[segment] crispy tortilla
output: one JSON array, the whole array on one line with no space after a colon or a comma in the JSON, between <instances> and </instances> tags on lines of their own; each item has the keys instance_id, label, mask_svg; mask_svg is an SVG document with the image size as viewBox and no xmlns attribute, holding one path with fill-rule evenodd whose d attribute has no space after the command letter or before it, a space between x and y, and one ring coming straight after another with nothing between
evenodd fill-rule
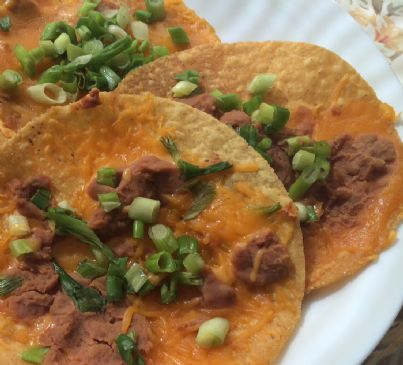
<instances>
[{"instance_id":1,"label":"crispy tortilla","mask_svg":"<svg viewBox=\"0 0 403 365\"><path fill-rule=\"evenodd\" d=\"M42 32L46 24L50 22L63 20L71 24L75 24L78 10L82 4L82 0L70 0L66 1L56 0L16 0L7 5L0 5L0 17L7 14L11 17L12 26L9 32L0 32L0 46L1 50L0 67L0 73L7 69L20 70L20 64L14 55L13 50L16 44L21 44L29 50L37 46ZM180 0L165 0L167 16L164 21L150 25L150 40L153 44L164 45L168 47L171 53L189 47L174 45L167 31L167 27L180 25L186 30L191 42L190 47L207 43L218 43L219 40L213 28L203 19L199 17ZM10 95L0 93L0 143L5 139L10 137L20 128L35 117L46 111L48 107L34 102L26 92L26 88L34 84L40 73L32 80L24 75L24 83L19 87L19 91ZM103 1L100 6L106 8L117 8L122 4L128 4L132 10L145 9L144 0L128 1L112 0L114 1Z\"/></svg>"},{"instance_id":2,"label":"crispy tortilla","mask_svg":"<svg viewBox=\"0 0 403 365\"><path fill-rule=\"evenodd\" d=\"M401 188L403 181L403 148L394 126L396 117L392 108L378 100L374 91L362 77L346 62L332 52L320 47L304 43L282 42L265 42L204 46L162 59L154 64L146 66L134 72L126 78L117 91L121 93L139 93L146 91L164 97L171 97L171 89L176 83L175 74L189 69L201 72L201 82L207 93L217 89L225 93L231 92L238 93L244 101L250 98L247 86L256 75L262 73L274 73L279 78L266 97L266 101L287 107L291 112L291 119L288 125L292 127L304 122L304 108L309 110L308 118L314 122L313 139L331 141L347 133L353 136L363 135L369 133L385 138L393 143L397 155L396 163L386 186L374 195L367 206L359 212L358 223L351 227L343 228L317 224L307 229L304 236L307 277L307 292L323 287L356 273L378 257L379 253L390 245L396 238L395 230L400 218L403 202Z\"/></svg>"},{"instance_id":3,"label":"crispy tortilla","mask_svg":"<svg viewBox=\"0 0 403 365\"><path fill-rule=\"evenodd\" d=\"M220 177L220 187L216 201L196 219L187 223L178 223L175 229L187 232L209 233L204 244L210 245L213 251L212 260L207 262L222 279L235 284L238 298L234 307L219 310L201 309L190 301L164 306L155 302L155 298L134 301L131 313L142 313L150 322L156 345L145 361L155 364L265 364L273 362L291 335L300 316L300 307L304 292L304 263L302 237L295 209L280 182L266 162L234 132L211 117L188 106L150 95L137 96L101 93L101 104L85 110L79 102L65 107L56 107L27 125L13 138L6 143L0 154L0 164L3 168L0 175L0 200L1 226L5 225L5 217L14 211L15 203L6 184L13 178L26 179L43 172L52 179L56 201L67 200L86 220L98 205L88 197L83 188L100 166L123 166L145 154L153 154L167 160L172 160L159 141L161 135L168 134L174 138L184 158L199 165L213 159L228 160L234 164L233 169ZM273 285L268 289L250 290L244 285L234 282L230 260L231 249L223 251L219 243L231 236L232 244L244 239L244 234L259 226L272 228L286 245L295 268L288 278ZM14 352L24 347L20 344L34 343L47 320L30 325L13 322L3 314L0 322L1 363L23 364ZM187 324L201 317L223 316L231 321L231 331L226 344L206 352L195 345L195 332L182 330ZM67 270L74 270L78 262L88 254L81 243L66 241L53 249L57 259ZM255 216L247 225L244 219L249 205L269 205L280 202L284 209L271 216ZM0 232L1 266L3 270L10 264L7 230L3 228ZM227 194L220 197L220 190Z\"/></svg>"}]
</instances>

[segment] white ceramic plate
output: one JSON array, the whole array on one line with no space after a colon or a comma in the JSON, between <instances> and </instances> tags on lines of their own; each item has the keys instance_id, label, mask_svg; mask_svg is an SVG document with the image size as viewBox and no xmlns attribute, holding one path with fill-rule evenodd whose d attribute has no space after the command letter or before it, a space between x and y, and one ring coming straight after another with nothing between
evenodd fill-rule
<instances>
[{"instance_id":1,"label":"white ceramic plate","mask_svg":"<svg viewBox=\"0 0 403 365\"><path fill-rule=\"evenodd\" d=\"M303 307L303 318L296 333L278 365L359 365L373 349L387 330L403 303L403 230L400 226L397 243L380 256L379 260L351 280L331 290L309 296L305 301ZM403 109L403 90L385 59L365 33L346 12L331 0L187 0L186 3L212 24L223 42L280 40L304 41L323 46L336 52L356 68L376 91L380 99L392 105L400 113ZM403 128L400 126L399 135L403 136Z\"/></svg>"}]
</instances>

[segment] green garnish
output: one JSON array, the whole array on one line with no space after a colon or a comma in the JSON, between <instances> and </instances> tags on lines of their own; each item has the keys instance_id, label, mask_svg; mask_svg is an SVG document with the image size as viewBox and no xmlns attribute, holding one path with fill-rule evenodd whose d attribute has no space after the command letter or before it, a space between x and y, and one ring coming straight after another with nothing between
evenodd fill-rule
<instances>
[{"instance_id":1,"label":"green garnish","mask_svg":"<svg viewBox=\"0 0 403 365\"><path fill-rule=\"evenodd\" d=\"M144 222L143 222L139 220L134 220L133 225L133 238L139 239L143 239L144 237L145 226Z\"/></svg>"},{"instance_id":2,"label":"green garnish","mask_svg":"<svg viewBox=\"0 0 403 365\"><path fill-rule=\"evenodd\" d=\"M187 271L195 275L199 274L204 267L204 261L200 254L198 253L189 253L185 258L183 261L183 265Z\"/></svg>"},{"instance_id":3,"label":"green garnish","mask_svg":"<svg viewBox=\"0 0 403 365\"><path fill-rule=\"evenodd\" d=\"M118 173L116 169L108 167L104 167L97 170L96 177L96 181L98 184L105 185L113 187L116 187L118 184Z\"/></svg>"},{"instance_id":4,"label":"green garnish","mask_svg":"<svg viewBox=\"0 0 403 365\"><path fill-rule=\"evenodd\" d=\"M155 273L171 273L177 271L177 265L171 254L167 252L162 251L157 253L150 255L145 262L145 266L150 272Z\"/></svg>"},{"instance_id":5,"label":"green garnish","mask_svg":"<svg viewBox=\"0 0 403 365\"><path fill-rule=\"evenodd\" d=\"M275 74L260 74L256 76L255 76L251 83L249 84L248 89L249 92L254 95L263 95L271 88L272 88L277 78Z\"/></svg>"},{"instance_id":6,"label":"green garnish","mask_svg":"<svg viewBox=\"0 0 403 365\"><path fill-rule=\"evenodd\" d=\"M5 17L0 18L0 30L4 31L5 32L9 32L9 31L11 27L11 20L9 16L5 16Z\"/></svg>"},{"instance_id":7,"label":"green garnish","mask_svg":"<svg viewBox=\"0 0 403 365\"><path fill-rule=\"evenodd\" d=\"M199 245L198 241L195 237L188 235L184 235L177 238L178 245L178 253L179 257L184 257L189 254L194 253L198 253L199 251Z\"/></svg>"},{"instance_id":8,"label":"green garnish","mask_svg":"<svg viewBox=\"0 0 403 365\"><path fill-rule=\"evenodd\" d=\"M11 252L13 256L17 258L23 255L28 254L34 252L32 245L28 239L16 239L18 240L11 241L9 246Z\"/></svg>"},{"instance_id":9,"label":"green garnish","mask_svg":"<svg viewBox=\"0 0 403 365\"><path fill-rule=\"evenodd\" d=\"M125 274L125 277L128 283L129 290L133 291L135 293L139 293L140 291L146 284L149 280L147 275L145 274L144 270L140 264L136 263L134 263Z\"/></svg>"},{"instance_id":10,"label":"green garnish","mask_svg":"<svg viewBox=\"0 0 403 365\"><path fill-rule=\"evenodd\" d=\"M40 209L43 210L47 210L50 205L51 193L48 189L39 188L30 200L35 205Z\"/></svg>"},{"instance_id":11,"label":"green garnish","mask_svg":"<svg viewBox=\"0 0 403 365\"><path fill-rule=\"evenodd\" d=\"M194 84L199 85L200 85L200 75L198 71L190 70L188 70L181 73L175 75L175 79L178 81L188 81Z\"/></svg>"},{"instance_id":12,"label":"green garnish","mask_svg":"<svg viewBox=\"0 0 403 365\"><path fill-rule=\"evenodd\" d=\"M209 206L216 196L216 192L215 187L213 184L203 181L199 181L195 184L192 184L189 188L193 195L194 195L194 199L190 207L183 218L185 221L194 219L205 209Z\"/></svg>"},{"instance_id":13,"label":"green garnish","mask_svg":"<svg viewBox=\"0 0 403 365\"><path fill-rule=\"evenodd\" d=\"M28 76L32 78L35 75L36 71L35 62L31 55L29 53L22 45L18 44L17 44L14 49L14 53L16 57L20 63L24 71Z\"/></svg>"},{"instance_id":14,"label":"green garnish","mask_svg":"<svg viewBox=\"0 0 403 365\"><path fill-rule=\"evenodd\" d=\"M48 348L44 347L32 347L28 349L21 353L21 359L24 361L34 364L40 364L44 361L45 357L49 350Z\"/></svg>"},{"instance_id":15,"label":"green garnish","mask_svg":"<svg viewBox=\"0 0 403 365\"><path fill-rule=\"evenodd\" d=\"M173 94L173 97L178 98L189 96L193 92L198 88L198 85L193 83L189 81L178 81L176 85L171 89Z\"/></svg>"},{"instance_id":16,"label":"green garnish","mask_svg":"<svg viewBox=\"0 0 403 365\"><path fill-rule=\"evenodd\" d=\"M151 21L152 16L151 12L150 12L146 10L138 10L135 12L136 18L137 20L147 24L149 24Z\"/></svg>"},{"instance_id":17,"label":"green garnish","mask_svg":"<svg viewBox=\"0 0 403 365\"><path fill-rule=\"evenodd\" d=\"M146 9L151 13L151 19L153 22L158 21L160 21L164 19L166 15L165 12L165 7L164 0L145 0Z\"/></svg>"},{"instance_id":18,"label":"green garnish","mask_svg":"<svg viewBox=\"0 0 403 365\"><path fill-rule=\"evenodd\" d=\"M17 72L13 70L5 70L0 76L0 89L6 92L11 92L15 90L22 82L22 78L20 74Z\"/></svg>"},{"instance_id":19,"label":"green garnish","mask_svg":"<svg viewBox=\"0 0 403 365\"><path fill-rule=\"evenodd\" d=\"M101 0L84 0L83 4L79 10L78 13L79 16L86 16L88 15L90 11L95 10L99 4L100 4Z\"/></svg>"},{"instance_id":20,"label":"green garnish","mask_svg":"<svg viewBox=\"0 0 403 365\"><path fill-rule=\"evenodd\" d=\"M250 116L254 113L253 112L257 110L262 102L263 102L263 98L261 96L257 95L256 95L249 100L243 103L242 106L244 112Z\"/></svg>"},{"instance_id":21,"label":"green garnish","mask_svg":"<svg viewBox=\"0 0 403 365\"><path fill-rule=\"evenodd\" d=\"M115 192L112 192L108 193L98 194L98 199L100 203L101 206L105 212L110 212L120 207L121 205L118 194Z\"/></svg>"},{"instance_id":22,"label":"green garnish","mask_svg":"<svg viewBox=\"0 0 403 365\"><path fill-rule=\"evenodd\" d=\"M190 42L188 35L182 27L178 26L179 27L172 27L168 28L168 31L174 44L189 44Z\"/></svg>"},{"instance_id":23,"label":"green garnish","mask_svg":"<svg viewBox=\"0 0 403 365\"><path fill-rule=\"evenodd\" d=\"M130 205L128 210L128 214L131 219L141 221L145 223L155 223L158 217L161 205L160 201L152 199L141 197L136 197Z\"/></svg>"},{"instance_id":24,"label":"green garnish","mask_svg":"<svg viewBox=\"0 0 403 365\"><path fill-rule=\"evenodd\" d=\"M149 228L149 236L153 242L158 251L165 251L169 253L175 252L178 248L178 244L172 230L168 227L162 224L157 224Z\"/></svg>"},{"instance_id":25,"label":"green garnish","mask_svg":"<svg viewBox=\"0 0 403 365\"><path fill-rule=\"evenodd\" d=\"M135 336L131 333L127 334L121 334L117 337L115 341L120 355L126 365L147 365L137 348L135 340Z\"/></svg>"},{"instance_id":26,"label":"green garnish","mask_svg":"<svg viewBox=\"0 0 403 365\"><path fill-rule=\"evenodd\" d=\"M21 286L24 280L20 277L16 276L0 276L0 297L3 297L7 295Z\"/></svg>"},{"instance_id":27,"label":"green garnish","mask_svg":"<svg viewBox=\"0 0 403 365\"><path fill-rule=\"evenodd\" d=\"M161 301L162 304L169 304L173 302L177 299L178 294L177 292L177 288L178 284L176 279L172 278L171 278L169 282L170 283L164 283L161 287L160 291Z\"/></svg>"},{"instance_id":28,"label":"green garnish","mask_svg":"<svg viewBox=\"0 0 403 365\"><path fill-rule=\"evenodd\" d=\"M199 328L198 333L196 339L196 343L201 347L206 348L210 348L218 346L223 344L228 333L230 328L228 320L220 317L216 317L211 319L204 322Z\"/></svg>"},{"instance_id":29,"label":"green garnish","mask_svg":"<svg viewBox=\"0 0 403 365\"><path fill-rule=\"evenodd\" d=\"M79 263L76 270L79 275L85 278L90 279L94 279L98 277L102 276L106 274L106 269L97 262L95 261L84 260Z\"/></svg>"},{"instance_id":30,"label":"green garnish","mask_svg":"<svg viewBox=\"0 0 403 365\"><path fill-rule=\"evenodd\" d=\"M268 215L272 214L280 210L281 210L282 207L280 203L278 202L270 206L266 207L257 207L253 209L256 209L260 213Z\"/></svg>"},{"instance_id":31,"label":"green garnish","mask_svg":"<svg viewBox=\"0 0 403 365\"><path fill-rule=\"evenodd\" d=\"M303 171L303 170L312 166L315 160L315 154L312 153L304 150L299 150L294 156L292 160L292 166L295 171Z\"/></svg>"},{"instance_id":32,"label":"green garnish","mask_svg":"<svg viewBox=\"0 0 403 365\"><path fill-rule=\"evenodd\" d=\"M126 278L125 280L126 267L128 259L127 256L123 258L119 258L112 262L110 264L107 272L106 279L107 297L109 302L116 302L122 299L126 286Z\"/></svg>"},{"instance_id":33,"label":"green garnish","mask_svg":"<svg viewBox=\"0 0 403 365\"><path fill-rule=\"evenodd\" d=\"M223 112L227 112L235 109L240 109L242 105L242 101L238 94L233 93L223 94L220 91L216 90L216 91L211 93L216 99L219 109L223 111Z\"/></svg>"},{"instance_id":34,"label":"green garnish","mask_svg":"<svg viewBox=\"0 0 403 365\"><path fill-rule=\"evenodd\" d=\"M266 147L271 145L271 140L265 137L259 141L259 136L258 131L256 127L250 124L246 124L239 127L237 131L241 137L245 139L249 145L255 149L265 160L271 163L271 157L267 151L269 147Z\"/></svg>"}]
</instances>

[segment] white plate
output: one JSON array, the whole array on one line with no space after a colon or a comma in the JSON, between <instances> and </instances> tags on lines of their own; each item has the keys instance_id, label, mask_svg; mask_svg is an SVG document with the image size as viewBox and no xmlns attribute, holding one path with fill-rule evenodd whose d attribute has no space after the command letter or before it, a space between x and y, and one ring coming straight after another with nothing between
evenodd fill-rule
<instances>
[{"instance_id":1,"label":"white plate","mask_svg":"<svg viewBox=\"0 0 403 365\"><path fill-rule=\"evenodd\" d=\"M359 365L373 349L387 330L403 303L403 230L400 226L397 243L381 255L380 259L351 280L335 289L310 296L305 300L303 307L303 318L296 334L289 345L278 365ZM385 59L365 33L346 12L331 0L187 0L186 3L212 24L223 42L281 40L304 41L323 46L336 52L356 68L377 92L379 98L395 107L400 113L403 109L403 90ZM398 132L403 136L403 127Z\"/></svg>"}]
</instances>

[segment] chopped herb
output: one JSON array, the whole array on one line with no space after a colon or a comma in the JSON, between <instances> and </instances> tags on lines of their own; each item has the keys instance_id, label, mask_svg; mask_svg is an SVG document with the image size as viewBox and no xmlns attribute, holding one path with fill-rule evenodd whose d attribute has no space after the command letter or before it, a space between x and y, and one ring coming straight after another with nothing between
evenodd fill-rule
<instances>
[{"instance_id":1,"label":"chopped herb","mask_svg":"<svg viewBox=\"0 0 403 365\"><path fill-rule=\"evenodd\" d=\"M123 258L119 258L114 261L116 262L111 262L108 269L106 279L107 296L108 300L112 302L116 302L122 299L126 285L125 272L126 274L126 267L128 259L127 256Z\"/></svg>"},{"instance_id":2,"label":"chopped herb","mask_svg":"<svg viewBox=\"0 0 403 365\"><path fill-rule=\"evenodd\" d=\"M198 333L196 339L196 343L201 347L206 348L210 348L218 346L223 344L228 333L230 327L228 319L217 317L211 319L204 322L199 328Z\"/></svg>"},{"instance_id":3,"label":"chopped herb","mask_svg":"<svg viewBox=\"0 0 403 365\"><path fill-rule=\"evenodd\" d=\"M310 222L315 222L319 220L319 219L314 206L310 205L308 205L306 206L307 214L307 221Z\"/></svg>"},{"instance_id":4,"label":"chopped herb","mask_svg":"<svg viewBox=\"0 0 403 365\"><path fill-rule=\"evenodd\" d=\"M267 161L271 164L271 157L266 150L270 147L267 147L270 143L267 137L263 138L259 143L259 135L256 126L249 124L243 125L236 130L242 138L243 137L251 147L252 147Z\"/></svg>"},{"instance_id":5,"label":"chopped herb","mask_svg":"<svg viewBox=\"0 0 403 365\"><path fill-rule=\"evenodd\" d=\"M149 24L151 21L152 16L151 12L150 12L146 10L138 10L135 12L136 18L137 20L147 24Z\"/></svg>"},{"instance_id":6,"label":"chopped herb","mask_svg":"<svg viewBox=\"0 0 403 365\"><path fill-rule=\"evenodd\" d=\"M42 210L47 210L50 204L51 195L50 191L45 189L39 188L33 196L32 195L31 201L32 203Z\"/></svg>"},{"instance_id":7,"label":"chopped herb","mask_svg":"<svg viewBox=\"0 0 403 365\"><path fill-rule=\"evenodd\" d=\"M23 278L16 276L1 276L0 279L0 297L3 297L7 295L22 285L23 281Z\"/></svg>"},{"instance_id":8,"label":"chopped herb","mask_svg":"<svg viewBox=\"0 0 403 365\"><path fill-rule=\"evenodd\" d=\"M170 253L175 252L178 248L178 244L172 230L168 227L162 224L157 224L149 228L149 236L153 242L158 251L164 251Z\"/></svg>"},{"instance_id":9,"label":"chopped herb","mask_svg":"<svg viewBox=\"0 0 403 365\"><path fill-rule=\"evenodd\" d=\"M200 85L200 75L198 71L190 70L188 70L181 73L175 75L175 79L178 81L188 81L194 84L199 85Z\"/></svg>"},{"instance_id":10,"label":"chopped herb","mask_svg":"<svg viewBox=\"0 0 403 365\"><path fill-rule=\"evenodd\" d=\"M183 218L185 221L194 219L205 209L209 206L216 196L216 192L215 187L213 184L203 181L199 181L193 185L189 188L193 195L194 195L194 199L190 207Z\"/></svg>"},{"instance_id":11,"label":"chopped herb","mask_svg":"<svg viewBox=\"0 0 403 365\"><path fill-rule=\"evenodd\" d=\"M255 209L260 212L260 213L269 215L274 213L280 210L281 210L282 207L280 203L279 202L267 207L257 207L253 209Z\"/></svg>"},{"instance_id":12,"label":"chopped herb","mask_svg":"<svg viewBox=\"0 0 403 365\"><path fill-rule=\"evenodd\" d=\"M147 365L137 348L133 334L120 334L115 341L120 355L126 365Z\"/></svg>"},{"instance_id":13,"label":"chopped herb","mask_svg":"<svg viewBox=\"0 0 403 365\"><path fill-rule=\"evenodd\" d=\"M160 252L150 255L145 262L145 266L150 272L155 273L171 273L177 271L177 265L171 254L169 252L161 251Z\"/></svg>"},{"instance_id":14,"label":"chopped herb","mask_svg":"<svg viewBox=\"0 0 403 365\"><path fill-rule=\"evenodd\" d=\"M151 224L156 222L160 209L161 204L159 200L157 200L141 197L136 197L130 205L128 209L128 214L131 219L142 221L142 222Z\"/></svg>"},{"instance_id":15,"label":"chopped herb","mask_svg":"<svg viewBox=\"0 0 403 365\"><path fill-rule=\"evenodd\" d=\"M160 291L161 299L162 304L169 304L175 301L177 298L178 293L177 292L177 288L178 284L176 279L175 278L171 278L168 285L168 283L164 283L161 287Z\"/></svg>"},{"instance_id":16,"label":"chopped herb","mask_svg":"<svg viewBox=\"0 0 403 365\"><path fill-rule=\"evenodd\" d=\"M180 257L184 257L189 254L194 253L198 253L199 251L199 245L198 241L195 237L188 235L184 235L177 238L179 247L178 250L178 254Z\"/></svg>"},{"instance_id":17,"label":"chopped herb","mask_svg":"<svg viewBox=\"0 0 403 365\"><path fill-rule=\"evenodd\" d=\"M5 17L0 18L0 30L5 31L3 32L8 32L10 30L11 26L11 20L9 16L5 16Z\"/></svg>"},{"instance_id":18,"label":"chopped herb","mask_svg":"<svg viewBox=\"0 0 403 365\"><path fill-rule=\"evenodd\" d=\"M115 192L108 192L110 193L106 193L100 194L98 195L98 199L100 203L101 206L105 212L110 212L120 207L121 203L118 194Z\"/></svg>"},{"instance_id":19,"label":"chopped herb","mask_svg":"<svg viewBox=\"0 0 403 365\"><path fill-rule=\"evenodd\" d=\"M90 279L94 279L98 277L102 276L106 274L106 270L105 267L101 266L97 261L93 261L85 260L79 263L76 270L79 275L85 278Z\"/></svg>"},{"instance_id":20,"label":"chopped herb","mask_svg":"<svg viewBox=\"0 0 403 365\"><path fill-rule=\"evenodd\" d=\"M146 9L151 13L151 19L153 22L158 21L160 21L164 19L166 15L165 11L165 7L164 0L145 0Z\"/></svg>"},{"instance_id":21,"label":"chopped herb","mask_svg":"<svg viewBox=\"0 0 403 365\"><path fill-rule=\"evenodd\" d=\"M24 361L34 364L42 364L42 363L45 358L46 354L48 353L49 349L45 347L32 347L28 349L21 353L21 359Z\"/></svg>"},{"instance_id":22,"label":"chopped herb","mask_svg":"<svg viewBox=\"0 0 403 365\"><path fill-rule=\"evenodd\" d=\"M178 26L179 27L172 27L168 28L168 31L174 44L189 44L190 42L188 35L182 27Z\"/></svg>"},{"instance_id":23,"label":"chopped herb","mask_svg":"<svg viewBox=\"0 0 403 365\"><path fill-rule=\"evenodd\" d=\"M144 237L145 226L144 222L143 222L139 220L134 220L133 223L133 238L139 239L143 239Z\"/></svg>"}]
</instances>

